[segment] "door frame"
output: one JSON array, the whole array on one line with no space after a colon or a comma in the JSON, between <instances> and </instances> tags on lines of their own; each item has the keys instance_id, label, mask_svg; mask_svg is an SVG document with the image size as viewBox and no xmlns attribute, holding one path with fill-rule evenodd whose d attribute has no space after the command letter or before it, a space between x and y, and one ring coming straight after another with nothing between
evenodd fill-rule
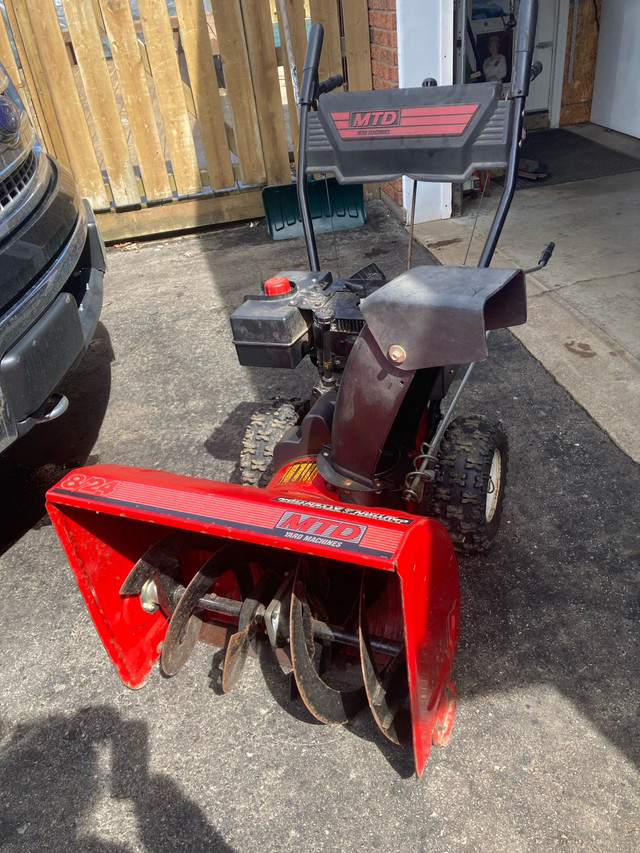
<instances>
[{"instance_id":1,"label":"door frame","mask_svg":"<svg viewBox=\"0 0 640 853\"><path fill-rule=\"evenodd\" d=\"M558 6L556 20L555 45L549 105L549 117L550 127L555 128L559 127L562 103L565 63L567 46L570 5L571 0L558 0Z\"/></svg>"}]
</instances>

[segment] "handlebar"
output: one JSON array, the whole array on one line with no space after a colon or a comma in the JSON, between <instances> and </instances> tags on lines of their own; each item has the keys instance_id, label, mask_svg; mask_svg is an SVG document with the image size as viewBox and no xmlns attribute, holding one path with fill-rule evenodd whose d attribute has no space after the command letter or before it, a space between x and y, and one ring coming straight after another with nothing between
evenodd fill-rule
<instances>
[{"instance_id":1,"label":"handlebar","mask_svg":"<svg viewBox=\"0 0 640 853\"><path fill-rule=\"evenodd\" d=\"M323 42L324 34L323 26L319 22L314 22L310 29L302 79L302 84L300 90L300 106L311 106L315 101L317 97L318 81L318 69Z\"/></svg>"},{"instance_id":2,"label":"handlebar","mask_svg":"<svg viewBox=\"0 0 640 853\"><path fill-rule=\"evenodd\" d=\"M534 47L538 5L538 0L523 0L520 6L516 48L513 61L514 73L512 78L511 97L526 97L529 90L529 84L532 78L532 58Z\"/></svg>"},{"instance_id":3,"label":"handlebar","mask_svg":"<svg viewBox=\"0 0 640 853\"><path fill-rule=\"evenodd\" d=\"M345 82L342 74L335 74L323 80L318 83L318 71L324 36L323 26L319 22L314 22L311 27L308 42L303 72L302 83L300 91L300 105L309 107L314 105L319 95L327 93L340 86Z\"/></svg>"}]
</instances>

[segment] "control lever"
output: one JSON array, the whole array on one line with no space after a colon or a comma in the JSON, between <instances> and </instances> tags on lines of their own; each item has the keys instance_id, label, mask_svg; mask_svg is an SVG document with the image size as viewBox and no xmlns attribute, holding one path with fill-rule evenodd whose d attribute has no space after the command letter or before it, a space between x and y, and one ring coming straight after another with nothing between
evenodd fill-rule
<instances>
[{"instance_id":1,"label":"control lever","mask_svg":"<svg viewBox=\"0 0 640 853\"><path fill-rule=\"evenodd\" d=\"M340 74L335 74L318 82L317 94L319 95L327 93L344 84L344 77Z\"/></svg>"},{"instance_id":2,"label":"control lever","mask_svg":"<svg viewBox=\"0 0 640 853\"><path fill-rule=\"evenodd\" d=\"M549 242L541 254L537 266L524 270L523 269L524 274L529 274L540 270L545 267L551 258L555 247L555 242Z\"/></svg>"},{"instance_id":3,"label":"control lever","mask_svg":"<svg viewBox=\"0 0 640 853\"><path fill-rule=\"evenodd\" d=\"M346 288L357 295L362 299L366 298L369 294L366 282L362 281L345 280L343 283Z\"/></svg>"},{"instance_id":4,"label":"control lever","mask_svg":"<svg viewBox=\"0 0 640 853\"><path fill-rule=\"evenodd\" d=\"M537 60L532 63L531 67L530 78L529 77L531 83L535 78L539 76L543 69L543 64Z\"/></svg>"}]
</instances>

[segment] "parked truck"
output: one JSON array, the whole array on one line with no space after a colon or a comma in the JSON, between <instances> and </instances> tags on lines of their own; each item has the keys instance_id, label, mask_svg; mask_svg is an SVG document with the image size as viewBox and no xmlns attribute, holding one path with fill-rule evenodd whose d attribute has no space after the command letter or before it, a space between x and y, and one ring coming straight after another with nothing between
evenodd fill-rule
<instances>
[{"instance_id":1,"label":"parked truck","mask_svg":"<svg viewBox=\"0 0 640 853\"><path fill-rule=\"evenodd\" d=\"M67 399L55 390L67 373L80 361L94 334L102 307L104 273L106 268L104 247L92 209L86 199L81 199L71 171L42 151L17 90L0 64L0 453L37 424L51 420L64 413L68 405Z\"/></svg>"}]
</instances>

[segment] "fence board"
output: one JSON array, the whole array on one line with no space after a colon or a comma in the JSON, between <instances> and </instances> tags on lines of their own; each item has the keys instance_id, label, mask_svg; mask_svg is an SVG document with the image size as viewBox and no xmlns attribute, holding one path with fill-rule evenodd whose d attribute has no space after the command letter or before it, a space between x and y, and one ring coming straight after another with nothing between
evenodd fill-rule
<instances>
[{"instance_id":1,"label":"fence board","mask_svg":"<svg viewBox=\"0 0 640 853\"><path fill-rule=\"evenodd\" d=\"M342 7L346 52L348 83L349 91L364 90L370 90L372 86L370 42L368 18L368 5L367 0L347 0Z\"/></svg>"},{"instance_id":2,"label":"fence board","mask_svg":"<svg viewBox=\"0 0 640 853\"><path fill-rule=\"evenodd\" d=\"M22 100L27 115L38 136L41 138L41 131L36 113L32 106L28 89L25 85L13 52L8 28L3 15L0 13L0 60L3 64Z\"/></svg>"},{"instance_id":3,"label":"fence board","mask_svg":"<svg viewBox=\"0 0 640 853\"><path fill-rule=\"evenodd\" d=\"M297 170L297 155L295 142L299 134L299 123L297 109L296 99L293 86L293 81L289 65L289 61L288 52L283 39L281 39L282 49L282 61L284 68L284 74L289 126L293 147L296 166Z\"/></svg>"},{"instance_id":4,"label":"fence board","mask_svg":"<svg viewBox=\"0 0 640 853\"><path fill-rule=\"evenodd\" d=\"M15 60L9 36L4 18L0 12L0 60L11 78L15 86L19 89L21 88L21 78L19 74L18 67Z\"/></svg>"},{"instance_id":5,"label":"fence board","mask_svg":"<svg viewBox=\"0 0 640 853\"><path fill-rule=\"evenodd\" d=\"M249 60L254 91L268 185L289 183L291 178L277 62L269 3L264 0L241 0L242 13L249 54Z\"/></svg>"},{"instance_id":6,"label":"fence board","mask_svg":"<svg viewBox=\"0 0 640 853\"><path fill-rule=\"evenodd\" d=\"M235 183L226 135L223 110L219 92L204 7L202 0L176 0L176 7L180 28L180 33L187 63L191 88L203 146L208 166L210 184L212 189L233 187Z\"/></svg>"},{"instance_id":7,"label":"fence board","mask_svg":"<svg viewBox=\"0 0 640 853\"><path fill-rule=\"evenodd\" d=\"M72 166L81 190L97 209L104 235L109 241L259 216L264 212L259 188L188 199L178 198L200 192L208 180L213 190L233 186L238 173L245 184L288 183L291 178L278 54L284 65L292 137L297 137L297 117L283 32L279 55L273 40L272 14L277 5L288 10L296 66L301 76L306 48L305 9L326 28L320 76L341 71L340 0L217 0L209 14L204 12L202 0L176 0L176 15L169 16L166 0L137 0L141 20L133 19L130 0L62 0L70 29L61 30L53 0L4 0L23 69L12 69L42 129L42 137L48 151ZM343 0L344 52L352 89L370 87L367 0ZM225 78L225 93L223 98L212 59L219 53ZM0 20L0 52L9 52L9 34ZM99 168L104 160L117 209L110 205L110 193ZM105 58L101 38L107 35L113 60ZM237 153L238 162L232 164L229 147ZM140 177L136 182L133 163L139 165ZM167 203L143 206L143 200ZM164 159L172 159L171 174Z\"/></svg>"},{"instance_id":8,"label":"fence board","mask_svg":"<svg viewBox=\"0 0 640 853\"><path fill-rule=\"evenodd\" d=\"M24 0L6 0L5 5L25 79L37 117L41 141L49 153L58 158L65 166L70 166L69 158L39 58L34 36Z\"/></svg>"},{"instance_id":9,"label":"fence board","mask_svg":"<svg viewBox=\"0 0 640 853\"><path fill-rule=\"evenodd\" d=\"M311 19L321 23L324 28L324 38L319 70L319 78L322 79L337 73L342 73L342 57L340 37L340 26L338 6L337 0L310 0ZM354 0L346 0L347 5Z\"/></svg>"},{"instance_id":10,"label":"fence board","mask_svg":"<svg viewBox=\"0 0 640 853\"><path fill-rule=\"evenodd\" d=\"M306 48L306 35L304 6L300 0L278 0L278 19L285 77L288 107L289 121L297 172L297 140L299 132L298 105L294 93L292 75L290 67L291 60L289 54L280 11L283 7L288 18L293 52L293 62L296 67L296 76L300 87Z\"/></svg>"},{"instance_id":11,"label":"fence board","mask_svg":"<svg viewBox=\"0 0 640 853\"><path fill-rule=\"evenodd\" d=\"M261 190L251 190L244 192L238 192L231 195L176 201L166 204L155 205L147 209L105 213L97 216L99 226L105 241L110 242L217 224L232 222L264 216Z\"/></svg>"},{"instance_id":12,"label":"fence board","mask_svg":"<svg viewBox=\"0 0 640 853\"><path fill-rule=\"evenodd\" d=\"M176 56L171 25L165 0L137 0L148 55L170 154L177 191L181 196L201 192L202 186L194 143L186 108L182 82Z\"/></svg>"},{"instance_id":13,"label":"fence board","mask_svg":"<svg viewBox=\"0 0 640 853\"><path fill-rule=\"evenodd\" d=\"M266 174L259 131L257 114L246 41L244 36L242 15L239 0L227 0L227 2L214 4L214 19L224 74L226 88L232 113L237 151L243 182L247 184L262 183L266 179Z\"/></svg>"},{"instance_id":14,"label":"fence board","mask_svg":"<svg viewBox=\"0 0 640 853\"><path fill-rule=\"evenodd\" d=\"M302 73L306 51L307 41L304 3L300 0L278 0L279 4L283 4L286 8L289 20L295 60L297 68L299 83L301 83ZM281 33L281 43L284 44L284 39Z\"/></svg>"},{"instance_id":15,"label":"fence board","mask_svg":"<svg viewBox=\"0 0 640 853\"><path fill-rule=\"evenodd\" d=\"M95 19L100 32L101 36L107 36L102 10L100 7L100 0L90 0L92 6Z\"/></svg>"},{"instance_id":16,"label":"fence board","mask_svg":"<svg viewBox=\"0 0 640 853\"><path fill-rule=\"evenodd\" d=\"M129 3L116 4L107 0L101 0L103 18L110 43L114 63L120 81L124 105L135 149L146 198L150 200L169 199L172 194L168 179L164 157L153 112L153 107L139 48L139 43Z\"/></svg>"},{"instance_id":17,"label":"fence board","mask_svg":"<svg viewBox=\"0 0 640 853\"><path fill-rule=\"evenodd\" d=\"M73 171L82 193L89 198L94 208L101 209L108 207L110 203L84 114L55 9L50 0L28 0L28 11L40 59Z\"/></svg>"},{"instance_id":18,"label":"fence board","mask_svg":"<svg viewBox=\"0 0 640 853\"><path fill-rule=\"evenodd\" d=\"M111 191L116 207L140 204L141 200L122 125L118 106L116 102L97 24L94 9L83 0L62 0L69 32L92 118L97 132Z\"/></svg>"}]
</instances>

